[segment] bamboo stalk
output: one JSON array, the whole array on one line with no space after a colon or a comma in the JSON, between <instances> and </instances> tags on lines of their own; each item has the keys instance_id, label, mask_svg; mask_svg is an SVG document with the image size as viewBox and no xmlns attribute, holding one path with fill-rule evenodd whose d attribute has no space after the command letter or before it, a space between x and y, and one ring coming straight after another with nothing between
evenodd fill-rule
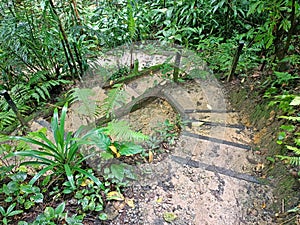
<instances>
[{"instance_id":1,"label":"bamboo stalk","mask_svg":"<svg viewBox=\"0 0 300 225\"><path fill-rule=\"evenodd\" d=\"M72 62L74 71L77 76L78 74L78 73L74 57L72 52L71 49L67 36L62 24L61 20L60 20L57 12L56 12L54 4L52 0L49 0L50 5L53 12L55 16L58 23L59 28L63 38L63 40L69 56ZM70 72L73 74L73 71Z\"/></svg>"}]
</instances>

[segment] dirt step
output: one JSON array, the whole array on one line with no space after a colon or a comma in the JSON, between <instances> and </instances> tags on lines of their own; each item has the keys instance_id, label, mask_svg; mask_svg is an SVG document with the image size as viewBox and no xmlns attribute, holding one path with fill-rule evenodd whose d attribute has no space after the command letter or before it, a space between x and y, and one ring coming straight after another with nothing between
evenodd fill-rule
<instances>
[{"instance_id":1,"label":"dirt step","mask_svg":"<svg viewBox=\"0 0 300 225\"><path fill-rule=\"evenodd\" d=\"M184 112L190 120L203 120L217 123L234 124L240 124L238 113L234 112L227 111L219 112L221 111L205 110L200 110L203 112L197 112L189 113L189 111L185 110ZM191 109L191 111L196 111L196 109Z\"/></svg>"},{"instance_id":2,"label":"dirt step","mask_svg":"<svg viewBox=\"0 0 300 225\"><path fill-rule=\"evenodd\" d=\"M272 224L270 214L266 211L261 211L262 206L271 204L272 199L268 194L268 186L257 184L255 178L248 176L239 177L229 176L218 171L218 167L207 166L207 168L190 166L186 163L177 162L174 160L175 156L171 156L159 164L141 165L143 169L148 171L148 174L142 174L140 180L136 183L134 192L139 194L134 196L135 202L138 207L134 213L139 215L142 219L139 224L168 224L163 220L163 215L167 212L172 212L177 218L171 223L176 225L189 224L193 224L197 225L210 224L226 225L231 224Z\"/></svg>"},{"instance_id":3,"label":"dirt step","mask_svg":"<svg viewBox=\"0 0 300 225\"><path fill-rule=\"evenodd\" d=\"M253 174L255 172L260 172L255 170L258 165L261 161L259 157L250 151L245 149L227 145L216 143L210 141L204 140L199 140L199 139L183 135L182 140L176 148L174 154L181 157L190 159L195 161L228 169L233 170L239 173Z\"/></svg>"},{"instance_id":4,"label":"dirt step","mask_svg":"<svg viewBox=\"0 0 300 225\"><path fill-rule=\"evenodd\" d=\"M227 144L233 146L239 147L247 149L251 149L250 146L245 146L250 144L251 142L250 134L252 133L247 130L241 130L237 128L233 127L213 126L209 126L201 125L203 126L186 127L185 130L185 135L190 136L192 136L201 140L210 140L213 142Z\"/></svg>"}]
</instances>

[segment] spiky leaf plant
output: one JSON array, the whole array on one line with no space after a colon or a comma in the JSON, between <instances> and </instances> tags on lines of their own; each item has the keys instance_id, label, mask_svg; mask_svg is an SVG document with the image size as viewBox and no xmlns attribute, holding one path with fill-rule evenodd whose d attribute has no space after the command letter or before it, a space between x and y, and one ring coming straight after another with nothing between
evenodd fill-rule
<instances>
[{"instance_id":1,"label":"spiky leaf plant","mask_svg":"<svg viewBox=\"0 0 300 225\"><path fill-rule=\"evenodd\" d=\"M83 129L80 129L73 134L65 131L65 121L68 107L66 103L62 110L60 118L59 117L57 108L55 109L51 123L51 127L54 139L54 142L49 139L43 132L36 132L32 133L33 137L11 136L10 139L21 141L38 146L38 148L24 150L15 152L13 155L27 157L21 165L34 165L43 166L43 168L33 177L29 183L32 184L36 182L40 177L48 172L52 172L57 176L65 176L71 184L71 187L75 189L75 185L73 175L77 172L83 174L95 182L99 187L104 188L98 178L81 168L82 162L90 156L83 157L79 152L80 147L85 144L87 144L85 137L98 130L93 130L79 139L79 135Z\"/></svg>"}]
</instances>

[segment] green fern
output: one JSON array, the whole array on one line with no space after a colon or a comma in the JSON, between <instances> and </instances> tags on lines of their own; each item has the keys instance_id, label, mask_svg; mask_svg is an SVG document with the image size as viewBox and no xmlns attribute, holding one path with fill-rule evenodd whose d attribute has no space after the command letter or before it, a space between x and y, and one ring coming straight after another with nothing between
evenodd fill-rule
<instances>
[{"instance_id":1,"label":"green fern","mask_svg":"<svg viewBox=\"0 0 300 225\"><path fill-rule=\"evenodd\" d=\"M295 156L291 157L293 156L287 156L277 155L275 156L281 160L286 160L290 163L289 164L296 166L300 166L300 157Z\"/></svg>"},{"instance_id":2,"label":"green fern","mask_svg":"<svg viewBox=\"0 0 300 225\"><path fill-rule=\"evenodd\" d=\"M94 95L95 95L95 92L91 89L85 88L79 89L81 88L74 88L71 94L72 102L77 101L79 101L83 104L77 108L76 111L79 114L88 116L91 118L95 116L97 112L96 111L97 107L96 105L96 101L89 98Z\"/></svg>"},{"instance_id":3,"label":"green fern","mask_svg":"<svg viewBox=\"0 0 300 225\"><path fill-rule=\"evenodd\" d=\"M33 90L30 92L31 96L32 97L36 99L38 103L40 103L40 99L45 100L50 99L50 92L48 92L56 86L58 86L62 84L67 84L71 82L69 81L59 79L61 80L56 80L42 81L36 85L35 85Z\"/></svg>"},{"instance_id":4,"label":"green fern","mask_svg":"<svg viewBox=\"0 0 300 225\"><path fill-rule=\"evenodd\" d=\"M290 163L289 164L296 166L300 166L300 147L299 149L300 143L300 133L294 130L295 129L293 128L297 126L292 126L293 129L290 131L295 131L292 133L294 140L295 146L287 145L285 145L286 148L294 153L294 156L277 155L275 156L282 160L286 160ZM286 120L293 121L299 123L300 121L300 116L281 116L278 118L288 119ZM294 106L299 106L300 104L300 97L298 96L293 96L293 100L291 101L289 105ZM281 126L281 128L285 127L287 128L291 126Z\"/></svg>"},{"instance_id":5,"label":"green fern","mask_svg":"<svg viewBox=\"0 0 300 225\"><path fill-rule=\"evenodd\" d=\"M126 99L126 93L123 89L123 84L115 84L112 89L108 91L107 97L103 102L103 103L100 107L100 112L105 113L107 118L109 118L110 114L113 118L114 114L113 111L117 108L122 106Z\"/></svg>"},{"instance_id":6,"label":"green fern","mask_svg":"<svg viewBox=\"0 0 300 225\"><path fill-rule=\"evenodd\" d=\"M2 130L6 127L13 124L17 119L16 120L16 115L14 114L12 110L10 110L6 112L0 112L0 130Z\"/></svg>"},{"instance_id":7,"label":"green fern","mask_svg":"<svg viewBox=\"0 0 300 225\"><path fill-rule=\"evenodd\" d=\"M107 134L108 134L113 137L117 140L119 141L138 142L144 141L149 139L149 137L140 132L136 132L132 130L131 129L127 123L126 121L121 121L113 120L113 121L108 123L107 127L105 129Z\"/></svg>"},{"instance_id":8,"label":"green fern","mask_svg":"<svg viewBox=\"0 0 300 225\"><path fill-rule=\"evenodd\" d=\"M63 84L67 84L71 82L63 79L45 81L47 80L39 80L39 83L35 83L33 86L33 82L37 82L39 77L40 79L44 79L44 75L37 76L33 75L33 77L29 83L23 83L14 85L9 92L12 99L17 106L18 110L21 114L27 114L32 112L32 108L41 102L41 100L47 100L51 97L50 94L50 90L57 86ZM3 110L0 114L0 128L1 130L5 127L9 126L16 122L16 117L14 113L10 108L6 101L2 98L0 101L0 108Z\"/></svg>"}]
</instances>

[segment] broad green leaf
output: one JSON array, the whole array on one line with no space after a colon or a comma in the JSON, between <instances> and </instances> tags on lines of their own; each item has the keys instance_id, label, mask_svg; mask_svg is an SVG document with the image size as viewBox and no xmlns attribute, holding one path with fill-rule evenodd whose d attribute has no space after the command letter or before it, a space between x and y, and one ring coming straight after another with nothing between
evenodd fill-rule
<instances>
[{"instance_id":1,"label":"broad green leaf","mask_svg":"<svg viewBox=\"0 0 300 225\"><path fill-rule=\"evenodd\" d=\"M4 208L1 206L0 207L0 214L1 212L2 216L5 216L6 213Z\"/></svg>"},{"instance_id":2,"label":"broad green leaf","mask_svg":"<svg viewBox=\"0 0 300 225\"><path fill-rule=\"evenodd\" d=\"M278 135L278 140L281 140L285 139L286 135L286 133L284 132L280 132Z\"/></svg>"},{"instance_id":3,"label":"broad green leaf","mask_svg":"<svg viewBox=\"0 0 300 225\"><path fill-rule=\"evenodd\" d=\"M31 138L24 137L18 136L10 136L9 138L12 140L25 141L23 142L29 143L40 146L42 148L46 150L49 150L51 152L56 152L56 149L51 146L47 145L42 142L35 140Z\"/></svg>"},{"instance_id":4,"label":"broad green leaf","mask_svg":"<svg viewBox=\"0 0 300 225\"><path fill-rule=\"evenodd\" d=\"M24 204L25 209L27 210L34 206L36 204L34 202L30 200L31 201L26 201Z\"/></svg>"},{"instance_id":5,"label":"broad green leaf","mask_svg":"<svg viewBox=\"0 0 300 225\"><path fill-rule=\"evenodd\" d=\"M11 212L10 212L7 216L11 217L18 214L23 213L23 210L16 210Z\"/></svg>"},{"instance_id":6,"label":"broad green leaf","mask_svg":"<svg viewBox=\"0 0 300 225\"><path fill-rule=\"evenodd\" d=\"M15 207L16 205L16 203L11 204L8 208L6 213L7 213L8 216L10 212L11 213Z\"/></svg>"},{"instance_id":7,"label":"broad green leaf","mask_svg":"<svg viewBox=\"0 0 300 225\"><path fill-rule=\"evenodd\" d=\"M99 148L106 151L109 147L111 145L111 141L107 134L102 133L104 132L99 132L96 130L93 131L88 133L82 138L85 140L89 141L88 144L94 144Z\"/></svg>"},{"instance_id":8,"label":"broad green leaf","mask_svg":"<svg viewBox=\"0 0 300 225\"><path fill-rule=\"evenodd\" d=\"M33 190L33 186L29 184L21 184L20 187L20 191L26 194L29 194L34 193Z\"/></svg>"},{"instance_id":9,"label":"broad green leaf","mask_svg":"<svg viewBox=\"0 0 300 225\"><path fill-rule=\"evenodd\" d=\"M49 151L51 149L56 150L56 147L52 141L47 138L45 133L41 132L39 132L36 134L34 135L39 138L43 141L47 143L49 147Z\"/></svg>"},{"instance_id":10,"label":"broad green leaf","mask_svg":"<svg viewBox=\"0 0 300 225\"><path fill-rule=\"evenodd\" d=\"M105 160L111 159L114 158L114 155L108 152L101 152L100 154L102 159L103 158Z\"/></svg>"},{"instance_id":11,"label":"broad green leaf","mask_svg":"<svg viewBox=\"0 0 300 225\"><path fill-rule=\"evenodd\" d=\"M127 156L137 154L142 152L143 150L143 148L139 145L137 145L133 143L127 142L129 143L125 143L120 146L119 154L120 153L122 155Z\"/></svg>"},{"instance_id":12,"label":"broad green leaf","mask_svg":"<svg viewBox=\"0 0 300 225\"><path fill-rule=\"evenodd\" d=\"M58 123L59 125L58 114L58 109L56 109L58 108L54 109L53 118L52 116L51 122L51 126L54 137L56 144L57 146L60 142L60 138L59 129Z\"/></svg>"},{"instance_id":13,"label":"broad green leaf","mask_svg":"<svg viewBox=\"0 0 300 225\"><path fill-rule=\"evenodd\" d=\"M110 168L111 170L112 175L120 181L123 181L124 177L124 165L120 164L112 164Z\"/></svg>"},{"instance_id":14,"label":"broad green leaf","mask_svg":"<svg viewBox=\"0 0 300 225\"><path fill-rule=\"evenodd\" d=\"M281 125L280 128L289 132L291 132L295 130L295 126L291 125Z\"/></svg>"},{"instance_id":15,"label":"broad green leaf","mask_svg":"<svg viewBox=\"0 0 300 225\"><path fill-rule=\"evenodd\" d=\"M15 174L13 174L10 178L14 181L21 181L21 182L25 180L26 180L27 176L27 173L23 172L19 172Z\"/></svg>"},{"instance_id":16,"label":"broad green leaf","mask_svg":"<svg viewBox=\"0 0 300 225\"><path fill-rule=\"evenodd\" d=\"M108 215L105 213L100 213L100 215L98 216L100 220L104 221L108 220Z\"/></svg>"},{"instance_id":17,"label":"broad green leaf","mask_svg":"<svg viewBox=\"0 0 300 225\"><path fill-rule=\"evenodd\" d=\"M63 149L64 147L64 142L65 126L65 121L67 113L68 108L68 104L66 103L63 107L61 114L60 123L60 129L61 141L61 145Z\"/></svg>"},{"instance_id":18,"label":"broad green leaf","mask_svg":"<svg viewBox=\"0 0 300 225\"><path fill-rule=\"evenodd\" d=\"M62 202L62 203L58 205L55 209L55 214L57 215L61 215L65 209L65 202Z\"/></svg>"},{"instance_id":19,"label":"broad green leaf","mask_svg":"<svg viewBox=\"0 0 300 225\"><path fill-rule=\"evenodd\" d=\"M37 193L30 198L36 203L42 203L44 198L43 194L41 193Z\"/></svg>"},{"instance_id":20,"label":"broad green leaf","mask_svg":"<svg viewBox=\"0 0 300 225\"><path fill-rule=\"evenodd\" d=\"M81 201L82 209L85 211L89 210L88 209L89 200L87 196L85 196Z\"/></svg>"},{"instance_id":21,"label":"broad green leaf","mask_svg":"<svg viewBox=\"0 0 300 225\"><path fill-rule=\"evenodd\" d=\"M51 219L55 218L55 212L54 208L50 207L46 207L45 211L44 209L44 214L47 220L53 220Z\"/></svg>"},{"instance_id":22,"label":"broad green leaf","mask_svg":"<svg viewBox=\"0 0 300 225\"><path fill-rule=\"evenodd\" d=\"M10 181L7 185L7 187L10 193L14 193L18 191L19 189L19 183L16 181Z\"/></svg>"}]
</instances>

